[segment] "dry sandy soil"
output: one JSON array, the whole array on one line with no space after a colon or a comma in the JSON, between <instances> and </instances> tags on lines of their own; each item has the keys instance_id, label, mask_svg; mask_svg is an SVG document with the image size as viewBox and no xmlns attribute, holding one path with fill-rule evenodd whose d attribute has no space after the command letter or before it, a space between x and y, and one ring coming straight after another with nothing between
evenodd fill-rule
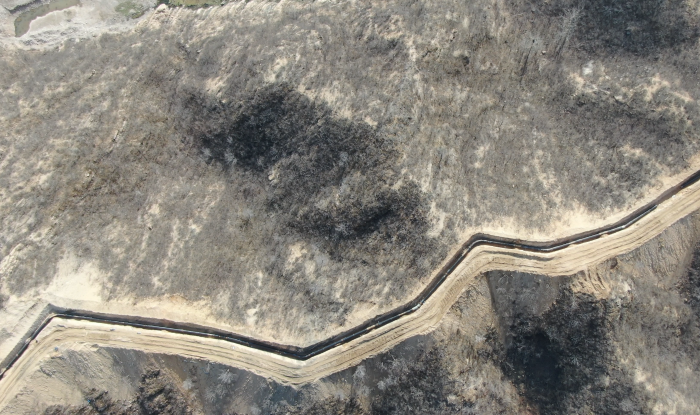
<instances>
[{"instance_id":1,"label":"dry sandy soil","mask_svg":"<svg viewBox=\"0 0 700 415\"><path fill-rule=\"evenodd\" d=\"M537 240L552 239L615 221L698 168L699 5L695 0L565 1L381 2L233 2L205 8L174 7L144 2L84 2L34 18L18 38L16 19L44 5L2 0L0 11L0 214L0 351L9 352L46 303L195 322L281 343L307 345L355 325L414 296L472 233L479 232ZM507 353L507 332L502 351L492 350L509 368L503 372L538 411L565 410L575 401L558 402L526 377L533 369ZM603 258L593 256L562 265L559 273L573 272ZM555 317L527 316L526 320L556 327ZM366 411L369 400L336 403ZM130 391L118 396L122 402L141 402Z\"/></svg>"}]
</instances>

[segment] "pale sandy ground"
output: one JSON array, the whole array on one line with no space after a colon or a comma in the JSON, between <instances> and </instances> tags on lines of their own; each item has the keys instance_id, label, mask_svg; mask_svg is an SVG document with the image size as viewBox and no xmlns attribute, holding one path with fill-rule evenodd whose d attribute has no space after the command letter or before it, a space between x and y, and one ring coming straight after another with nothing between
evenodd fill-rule
<instances>
[{"instance_id":1,"label":"pale sandy ground","mask_svg":"<svg viewBox=\"0 0 700 415\"><path fill-rule=\"evenodd\" d=\"M700 184L697 183L685 189L639 221L625 230L589 242L571 246L555 253L543 254L480 246L472 251L436 292L419 310L350 343L333 349L303 362L221 341L154 330L148 330L56 318L28 349L14 367L7 371L0 385L0 408L22 388L24 376L37 370L44 360L51 357L51 353L64 348L106 347L136 349L151 353L175 354L192 358L197 358L243 368L285 384L299 385L314 381L357 364L364 359L382 352L413 336L433 331L463 291L475 283L475 277L489 270L509 270L548 275L571 275L610 258L633 250L658 235L674 223L700 208Z\"/></svg>"},{"instance_id":2,"label":"pale sandy ground","mask_svg":"<svg viewBox=\"0 0 700 415\"><path fill-rule=\"evenodd\" d=\"M189 302L178 296L143 299L128 298L106 299L102 293L107 280L95 264L79 259L73 252L67 252L60 263L57 274L47 289L20 297L10 297L6 303L6 309L0 312L0 319L6 331L0 336L0 355L5 354L27 330L48 303L70 308L77 308L118 314L147 316L201 324L228 330L266 340L303 346L352 327L373 316L395 307L420 292L425 285L416 285L408 295L393 302L357 307L341 326L328 326L309 337L283 327L264 328L256 320L256 309L250 308L247 321L224 321L217 319L211 311L219 301L224 302L226 298L209 298L196 302ZM110 30L122 30L163 25L164 16L174 19L186 12L181 9L161 9L147 12L142 18L128 21L103 17L118 3L82 1L81 6L49 14L32 22L29 33L17 39L13 34L12 18L6 10L1 10L2 41L8 46L27 48L52 47L64 39L87 37ZM611 223L628 213L628 211L609 212L605 215L591 215L581 208L568 214L559 222L551 225L548 232L544 233L507 219L478 228L461 229L462 241L478 231L500 236L546 241ZM645 204L660 192L688 174L689 170L682 174L657 179L653 188L648 189L647 197L638 201L636 207ZM0 264L0 274L11 267L16 258L12 251ZM226 8L200 11L204 14L224 14L231 11ZM441 220L437 221L435 232L441 230L444 223L444 212ZM328 93L322 97L331 102L338 96ZM422 282L428 282L432 276L426 275ZM700 163L694 162L693 169L700 168Z\"/></svg>"}]
</instances>

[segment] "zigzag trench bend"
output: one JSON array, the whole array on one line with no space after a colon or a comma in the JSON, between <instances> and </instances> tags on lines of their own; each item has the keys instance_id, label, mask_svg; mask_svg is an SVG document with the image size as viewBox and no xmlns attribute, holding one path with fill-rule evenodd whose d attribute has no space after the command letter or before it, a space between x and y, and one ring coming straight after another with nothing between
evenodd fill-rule
<instances>
[{"instance_id":1,"label":"zigzag trench bend","mask_svg":"<svg viewBox=\"0 0 700 415\"><path fill-rule=\"evenodd\" d=\"M72 319L149 329L162 330L174 333L217 339L297 360L304 361L363 336L402 317L413 313L419 309L475 247L482 245L526 251L547 253L564 249L572 245L586 242L624 230L638 221L679 192L700 180L699 170L679 184L667 190L650 203L617 222L598 229L549 242L524 241L517 239L504 238L483 234L477 234L471 237L440 271L418 296L405 304L369 320L351 329L307 347L300 347L263 341L222 330L197 325L150 318L104 314L82 310L65 309L49 306L45 312L46 318L15 350L13 356L0 375L1 380L6 371L15 364L29 345L54 318Z\"/></svg>"}]
</instances>

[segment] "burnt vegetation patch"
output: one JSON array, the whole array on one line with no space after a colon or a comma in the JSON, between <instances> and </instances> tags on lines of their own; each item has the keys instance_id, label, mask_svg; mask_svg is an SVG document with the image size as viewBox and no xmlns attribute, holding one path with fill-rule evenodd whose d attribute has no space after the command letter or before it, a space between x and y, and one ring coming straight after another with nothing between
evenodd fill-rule
<instances>
[{"instance_id":1,"label":"burnt vegetation patch","mask_svg":"<svg viewBox=\"0 0 700 415\"><path fill-rule=\"evenodd\" d=\"M577 34L585 46L592 47L599 45L610 51L623 50L638 54L652 53L659 49L679 46L697 40L699 34L697 23L691 14L685 1L681 0L612 0L590 0L583 3L584 15Z\"/></svg>"},{"instance_id":2,"label":"burnt vegetation patch","mask_svg":"<svg viewBox=\"0 0 700 415\"><path fill-rule=\"evenodd\" d=\"M678 286L680 294L683 298L684 302L690 306L697 317L700 318L700 245L694 251L691 264L684 278L682 278Z\"/></svg>"},{"instance_id":3,"label":"burnt vegetation patch","mask_svg":"<svg viewBox=\"0 0 700 415\"><path fill-rule=\"evenodd\" d=\"M426 225L420 191L415 184L411 183L398 189L388 188L381 188L374 194L361 193L345 197L342 204L331 206L324 209L313 206L301 209L292 225L303 232L324 237L334 241L361 238L380 232L384 237L403 243L408 243L414 229L426 230Z\"/></svg>"},{"instance_id":4,"label":"burnt vegetation patch","mask_svg":"<svg viewBox=\"0 0 700 415\"><path fill-rule=\"evenodd\" d=\"M505 328L506 345L503 351L502 370L513 382L521 387L529 401L538 407L542 413L570 413L574 409L587 405L593 413L609 413L646 412L646 398L636 387L628 375L620 370L613 362L611 308L607 301L596 299L588 295L574 293L566 287L549 309L540 315L523 312L516 313L509 326Z\"/></svg>"},{"instance_id":5,"label":"burnt vegetation patch","mask_svg":"<svg viewBox=\"0 0 700 415\"><path fill-rule=\"evenodd\" d=\"M219 164L225 174L235 175L241 172L252 176L264 185L266 194L263 208L282 219L282 225L288 229L321 242L338 255L357 242L388 243L400 248L417 247L428 252L433 246L425 235L428 229L426 198L415 183L402 181L393 167L399 154L391 142L382 136L378 129L363 123L337 117L326 105L317 103L285 84L273 84L245 97L235 98L236 105L201 105L209 110L195 122L193 131L199 150L208 163ZM201 117L211 115L211 123Z\"/></svg>"},{"instance_id":6,"label":"burnt vegetation patch","mask_svg":"<svg viewBox=\"0 0 700 415\"><path fill-rule=\"evenodd\" d=\"M129 401L113 400L107 391L100 391L94 388L84 396L86 402L81 406L65 406L57 405L49 407L44 411L44 415L154 415L158 414L181 415L189 415L194 413L193 409L185 396L174 384L173 379L164 375L157 369L151 369L142 374L136 395Z\"/></svg>"},{"instance_id":7,"label":"burnt vegetation patch","mask_svg":"<svg viewBox=\"0 0 700 415\"><path fill-rule=\"evenodd\" d=\"M529 7L533 13L542 13L550 17L560 19L562 36L568 37L572 34L579 48L587 52L616 54L622 51L638 55L648 55L656 53L663 49L680 47L694 43L700 36L700 27L697 17L684 0L583 0L550 3L537 1L530 2Z\"/></svg>"},{"instance_id":8,"label":"burnt vegetation patch","mask_svg":"<svg viewBox=\"0 0 700 415\"><path fill-rule=\"evenodd\" d=\"M583 386L592 382L597 374L604 372L607 339L604 324L604 306L595 302L578 299L568 291L544 316L516 315L508 330L511 340L506 350L506 361L511 364L504 365L505 372L518 381L523 383L532 400L540 405L542 409L555 409L560 407L565 395L577 393Z\"/></svg>"},{"instance_id":9,"label":"burnt vegetation patch","mask_svg":"<svg viewBox=\"0 0 700 415\"><path fill-rule=\"evenodd\" d=\"M341 153L346 152L346 158L364 150L375 138L373 131L367 124L353 123L333 118L329 108L317 105L306 97L295 91L288 85L274 85L260 90L233 106L223 106L214 110L224 112L224 119L210 131L203 131L199 134L200 144L209 161L217 162L227 169L237 166L258 172L264 172L282 159L295 155L305 158L308 162L305 173L311 173L315 170L330 170L337 164L342 163Z\"/></svg>"},{"instance_id":10,"label":"burnt vegetation patch","mask_svg":"<svg viewBox=\"0 0 700 415\"><path fill-rule=\"evenodd\" d=\"M284 406L273 415L325 415L329 414L348 415L365 415L368 413L363 410L361 406L355 398L353 397L348 399L336 398L330 398L323 400L313 401L307 406L296 407Z\"/></svg>"},{"instance_id":11,"label":"burnt vegetation patch","mask_svg":"<svg viewBox=\"0 0 700 415\"><path fill-rule=\"evenodd\" d=\"M619 303L572 291L569 277L552 278L529 274L496 271L487 274L494 306L499 315L501 338L493 340L494 359L499 362L503 372L521 392L530 404L538 408L540 413L555 414L567 414L586 408L585 412L598 413L624 413L633 412L646 413L648 408L647 396L635 384L630 375L617 363L614 346L619 320L630 306L629 302Z\"/></svg>"},{"instance_id":12,"label":"burnt vegetation patch","mask_svg":"<svg viewBox=\"0 0 700 415\"><path fill-rule=\"evenodd\" d=\"M371 404L371 413L378 415L406 413L459 413L460 409L448 403L447 396L456 389L449 376L449 372L438 348L432 347L421 351L413 362L403 367L394 369L396 373L390 382ZM390 365L391 361L385 364Z\"/></svg>"}]
</instances>

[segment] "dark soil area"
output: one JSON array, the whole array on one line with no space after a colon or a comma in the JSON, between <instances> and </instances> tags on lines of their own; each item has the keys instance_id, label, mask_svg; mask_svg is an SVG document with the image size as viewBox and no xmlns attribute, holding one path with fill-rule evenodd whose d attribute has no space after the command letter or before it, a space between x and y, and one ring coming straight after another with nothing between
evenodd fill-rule
<instances>
[{"instance_id":1,"label":"dark soil area","mask_svg":"<svg viewBox=\"0 0 700 415\"><path fill-rule=\"evenodd\" d=\"M583 296L564 290L556 301L554 306L541 316L525 315L516 315L513 324L506 329L509 340L502 366L505 374L523 387L527 399L539 408L540 413L565 414L582 405L586 405L595 413L614 413L620 411L620 403L624 400L634 405L621 412L650 413L643 391L634 383L629 375L615 368L610 336L612 315L606 302ZM602 379L607 377L607 381L603 383Z\"/></svg>"},{"instance_id":2,"label":"dark soil area","mask_svg":"<svg viewBox=\"0 0 700 415\"><path fill-rule=\"evenodd\" d=\"M635 408L643 413L646 407L644 396L625 373L616 368L612 348L613 334L616 316L615 305L607 301L572 292L568 285L573 277L554 278L522 273L494 271L487 274L494 304L500 318L502 344L498 342L494 344L503 373L517 385L530 403L538 409L539 413L570 413L575 408L582 408L585 404L594 413L617 413L619 400L624 397L635 403ZM602 383L603 378L609 379Z\"/></svg>"},{"instance_id":3,"label":"dark soil area","mask_svg":"<svg viewBox=\"0 0 700 415\"><path fill-rule=\"evenodd\" d=\"M240 168L251 172L263 181L272 177L266 188L266 209L286 218L283 225L328 246L333 258L340 260L345 255L359 249L372 252L386 244L393 249L412 249L411 257L419 258L428 254L436 248L435 243L424 235L429 228L426 198L414 182L399 183L400 176L394 167L399 153L393 144L367 124L335 117L330 109L322 103L315 103L286 84L276 84L262 89L247 97L233 97L229 106L210 107L193 98L194 105L207 110L193 121L192 132L207 161L219 164L225 174L236 174L231 171ZM334 191L338 193L333 202L324 202Z\"/></svg>"},{"instance_id":4,"label":"dark soil area","mask_svg":"<svg viewBox=\"0 0 700 415\"><path fill-rule=\"evenodd\" d=\"M573 35L577 46L588 52L612 54L625 52L634 54L652 56L665 48L678 48L697 41L699 35L698 16L684 0L585 0L583 1L563 1L554 3L535 1L528 2L534 13L542 13L552 16L564 17L563 32Z\"/></svg>"},{"instance_id":5,"label":"dark soil area","mask_svg":"<svg viewBox=\"0 0 700 415\"><path fill-rule=\"evenodd\" d=\"M693 254L691 265L686 275L679 283L679 290L685 302L690 305L698 318L700 318L700 249L696 249Z\"/></svg>"}]
</instances>

